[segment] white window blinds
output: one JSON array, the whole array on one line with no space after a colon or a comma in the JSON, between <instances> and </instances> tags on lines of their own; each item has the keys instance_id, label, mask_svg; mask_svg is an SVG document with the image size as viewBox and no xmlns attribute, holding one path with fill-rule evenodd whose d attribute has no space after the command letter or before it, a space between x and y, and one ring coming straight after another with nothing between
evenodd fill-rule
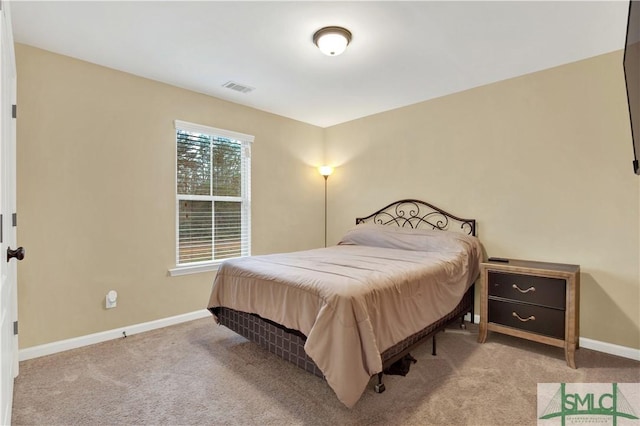
<instances>
[{"instance_id":1,"label":"white window blinds","mask_svg":"<svg viewBox=\"0 0 640 426\"><path fill-rule=\"evenodd\" d=\"M177 159L176 163L177 221L177 265L184 265L218 261L250 254L250 173L251 145L253 136L180 121L175 121Z\"/></svg>"}]
</instances>

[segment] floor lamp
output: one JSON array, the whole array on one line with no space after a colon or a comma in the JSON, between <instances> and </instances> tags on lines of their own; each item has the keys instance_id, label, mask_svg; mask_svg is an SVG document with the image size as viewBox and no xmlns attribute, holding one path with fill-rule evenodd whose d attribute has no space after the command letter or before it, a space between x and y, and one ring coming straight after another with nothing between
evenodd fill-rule
<instances>
[{"instance_id":1,"label":"floor lamp","mask_svg":"<svg viewBox=\"0 0 640 426\"><path fill-rule=\"evenodd\" d=\"M324 177L325 181L324 190L324 242L325 248L327 245L327 182L328 178L332 173L334 169L330 166L321 166L319 169L320 174Z\"/></svg>"}]
</instances>

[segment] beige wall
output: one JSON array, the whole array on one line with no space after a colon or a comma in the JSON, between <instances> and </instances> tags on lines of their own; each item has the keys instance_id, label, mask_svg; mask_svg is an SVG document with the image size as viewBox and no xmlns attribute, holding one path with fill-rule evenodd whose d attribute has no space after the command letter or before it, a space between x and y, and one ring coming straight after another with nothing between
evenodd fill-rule
<instances>
[{"instance_id":1,"label":"beige wall","mask_svg":"<svg viewBox=\"0 0 640 426\"><path fill-rule=\"evenodd\" d=\"M323 245L323 182L314 167L325 160L338 167L329 180L329 243L335 242L357 217L399 198L412 197L428 200L454 213L479 219L479 234L489 255L574 263L582 265L581 336L640 349L640 179L631 172L632 153L622 73L621 51L323 129L26 46L18 45L18 237L28 256L19 266L19 300L20 344L22 348L165 317L204 308L214 273L169 278L166 271L175 264L174 124L174 118L255 135L252 170L253 254L304 249ZM110 288L119 291L118 308L105 311L103 298Z\"/></svg>"},{"instance_id":2,"label":"beige wall","mask_svg":"<svg viewBox=\"0 0 640 426\"><path fill-rule=\"evenodd\" d=\"M18 284L20 344L23 348L189 312L205 308L214 272L169 278L167 270L175 265L175 133L172 120L178 119L255 135L252 157L252 229L254 254L320 247L323 243L323 180L314 167L323 161L323 129L246 107L19 44L17 48L18 96L17 146L19 241L26 249L26 259L20 263ZM105 310L104 297L110 289L118 290L118 308Z\"/></svg>"},{"instance_id":3,"label":"beige wall","mask_svg":"<svg viewBox=\"0 0 640 426\"><path fill-rule=\"evenodd\" d=\"M622 51L614 53L477 88L438 99L364 118L326 129L325 146L328 162L338 167L329 180L329 242L335 242L352 223L355 216L369 213L386 203L402 198L417 198L430 201L454 214L478 219L480 236L489 255L580 264L582 272L581 336L640 349L639 200L640 179L633 174L631 142L622 65Z\"/></svg>"}]
</instances>

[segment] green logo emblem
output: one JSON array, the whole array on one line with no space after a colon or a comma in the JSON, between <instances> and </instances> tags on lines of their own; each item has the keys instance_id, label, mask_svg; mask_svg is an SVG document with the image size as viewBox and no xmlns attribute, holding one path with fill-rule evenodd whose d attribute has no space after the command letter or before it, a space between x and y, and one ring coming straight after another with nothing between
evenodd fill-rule
<instances>
[{"instance_id":1,"label":"green logo emblem","mask_svg":"<svg viewBox=\"0 0 640 426\"><path fill-rule=\"evenodd\" d=\"M620 390L617 383L612 383L611 393L605 392L576 392L572 393L566 391L566 383L561 383L558 390L551 399L539 419L544 420L559 417L563 426L567 417L574 416L580 416L583 418L574 418L575 422L588 423L591 416L610 416L614 426L617 426L617 418L624 418L634 420L639 420L632 406Z\"/></svg>"}]
</instances>

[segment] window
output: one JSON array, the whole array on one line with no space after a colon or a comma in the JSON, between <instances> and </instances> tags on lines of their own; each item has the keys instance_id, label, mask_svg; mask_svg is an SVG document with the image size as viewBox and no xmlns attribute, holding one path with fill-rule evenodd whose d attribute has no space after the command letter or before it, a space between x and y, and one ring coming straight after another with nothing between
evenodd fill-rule
<instances>
[{"instance_id":1,"label":"window","mask_svg":"<svg viewBox=\"0 0 640 426\"><path fill-rule=\"evenodd\" d=\"M225 259L250 255L250 165L252 136L175 120L176 138L177 250L176 270L191 266L194 271L212 269L205 266L213 266Z\"/></svg>"}]
</instances>

